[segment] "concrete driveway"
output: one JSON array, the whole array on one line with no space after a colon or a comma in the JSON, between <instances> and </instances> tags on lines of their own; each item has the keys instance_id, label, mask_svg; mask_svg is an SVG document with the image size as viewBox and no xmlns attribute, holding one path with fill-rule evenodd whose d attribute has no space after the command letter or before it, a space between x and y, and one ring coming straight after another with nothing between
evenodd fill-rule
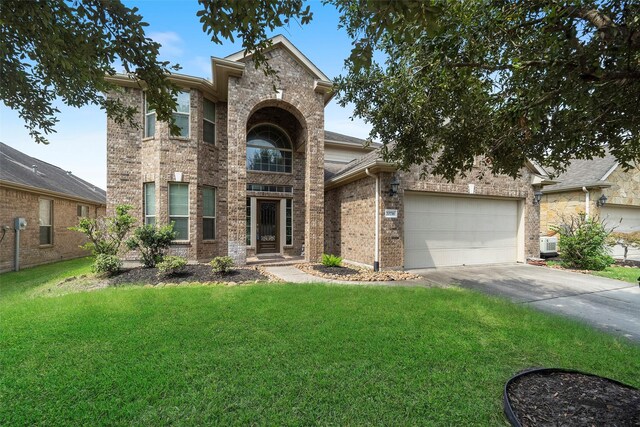
<instances>
[{"instance_id":1,"label":"concrete driveway","mask_svg":"<svg viewBox=\"0 0 640 427\"><path fill-rule=\"evenodd\" d=\"M487 294L505 297L515 302L529 305L545 311L563 315L584 321L599 329L624 336L636 342L640 342L640 288L636 285L616 280L534 266L518 264L412 270L412 273L420 274L428 281L442 285L457 284L462 287L477 290Z\"/></svg>"}]
</instances>

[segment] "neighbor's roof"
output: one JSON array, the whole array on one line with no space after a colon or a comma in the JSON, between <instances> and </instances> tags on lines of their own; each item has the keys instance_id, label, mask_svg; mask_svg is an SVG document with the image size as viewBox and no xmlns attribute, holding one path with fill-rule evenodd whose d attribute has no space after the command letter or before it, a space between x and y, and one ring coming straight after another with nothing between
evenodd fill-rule
<instances>
[{"instance_id":1,"label":"neighbor's roof","mask_svg":"<svg viewBox=\"0 0 640 427\"><path fill-rule=\"evenodd\" d=\"M324 138L325 142L329 142L342 143L361 146L362 147L366 146L368 142L363 139L342 134L330 131L324 130ZM372 146L378 145L373 143Z\"/></svg>"},{"instance_id":2,"label":"neighbor's roof","mask_svg":"<svg viewBox=\"0 0 640 427\"><path fill-rule=\"evenodd\" d=\"M0 141L0 183L16 185L20 187L27 187L33 190L41 190L45 192L106 205L106 192L90 183L58 167L25 154L5 144Z\"/></svg>"},{"instance_id":3,"label":"neighbor's roof","mask_svg":"<svg viewBox=\"0 0 640 427\"><path fill-rule=\"evenodd\" d=\"M614 156L607 151L604 157L598 157L590 160L580 159L576 159L572 161L565 172L554 178L557 184L547 186L543 189L543 193L549 193L580 189L583 187L591 188L596 187L609 187L612 185L606 180L611 173L618 165Z\"/></svg>"}]
</instances>

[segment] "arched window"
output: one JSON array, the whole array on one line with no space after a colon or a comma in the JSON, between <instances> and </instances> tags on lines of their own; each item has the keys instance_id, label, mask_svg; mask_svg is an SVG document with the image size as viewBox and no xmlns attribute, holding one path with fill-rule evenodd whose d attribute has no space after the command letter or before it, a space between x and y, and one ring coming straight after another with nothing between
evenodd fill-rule
<instances>
[{"instance_id":1,"label":"arched window","mask_svg":"<svg viewBox=\"0 0 640 427\"><path fill-rule=\"evenodd\" d=\"M261 125L253 128L247 135L247 170L277 172L291 173L292 169L292 149L291 144L287 136L280 130L274 126L266 125Z\"/></svg>"}]
</instances>

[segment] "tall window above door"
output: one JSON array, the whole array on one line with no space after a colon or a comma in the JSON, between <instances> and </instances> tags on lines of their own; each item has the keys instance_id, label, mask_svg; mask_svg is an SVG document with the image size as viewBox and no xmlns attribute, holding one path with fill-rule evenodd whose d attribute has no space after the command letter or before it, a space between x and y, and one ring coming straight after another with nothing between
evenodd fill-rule
<instances>
[{"instance_id":1,"label":"tall window above door","mask_svg":"<svg viewBox=\"0 0 640 427\"><path fill-rule=\"evenodd\" d=\"M190 92L179 92L177 99L177 106L175 111L173 114L173 118L175 123L180 129L179 137L189 138L190 106Z\"/></svg>"},{"instance_id":2,"label":"tall window above door","mask_svg":"<svg viewBox=\"0 0 640 427\"><path fill-rule=\"evenodd\" d=\"M215 144L215 103L205 98L203 104L203 142L211 144Z\"/></svg>"},{"instance_id":3,"label":"tall window above door","mask_svg":"<svg viewBox=\"0 0 640 427\"><path fill-rule=\"evenodd\" d=\"M276 127L269 125L261 125L253 128L247 135L247 170L273 172L291 173L292 169L292 146L286 134Z\"/></svg>"}]
</instances>

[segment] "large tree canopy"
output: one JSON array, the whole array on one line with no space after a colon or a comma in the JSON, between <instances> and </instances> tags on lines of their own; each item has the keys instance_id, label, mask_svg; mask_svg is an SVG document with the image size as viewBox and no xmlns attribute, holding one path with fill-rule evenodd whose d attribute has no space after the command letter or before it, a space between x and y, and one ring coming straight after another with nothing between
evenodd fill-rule
<instances>
[{"instance_id":1,"label":"large tree canopy","mask_svg":"<svg viewBox=\"0 0 640 427\"><path fill-rule=\"evenodd\" d=\"M341 23L353 40L353 53L346 61L346 73L338 79L339 102L355 104L355 114L373 125L371 137L385 143L385 156L405 169L413 164L424 164L424 171L449 178L471 170L476 156L484 155L493 172L515 176L527 158L559 170L572 158L587 158L604 154L605 144L625 167L640 160L640 3L629 0L460 0L416 0L394 1L368 0L324 0L339 9ZM55 123L54 97L61 97L68 105L101 104L112 117L121 120L133 117L131 109L105 101L98 92L110 89L103 76L114 73L113 64L119 60L134 79L144 80L160 120L171 120L175 89L165 77L171 70L170 64L157 61L158 45L144 36L144 24L136 10L126 8L116 0L105 2L100 0L29 2L6 0L0 3L2 66L0 93L5 104L19 111L38 142L46 140L38 131L51 132ZM215 43L238 36L247 50L254 52L255 64L274 75L262 53L269 45L266 33L295 20L304 25L313 17L303 0L201 0L200 23ZM379 51L382 62L373 61Z\"/></svg>"}]
</instances>

